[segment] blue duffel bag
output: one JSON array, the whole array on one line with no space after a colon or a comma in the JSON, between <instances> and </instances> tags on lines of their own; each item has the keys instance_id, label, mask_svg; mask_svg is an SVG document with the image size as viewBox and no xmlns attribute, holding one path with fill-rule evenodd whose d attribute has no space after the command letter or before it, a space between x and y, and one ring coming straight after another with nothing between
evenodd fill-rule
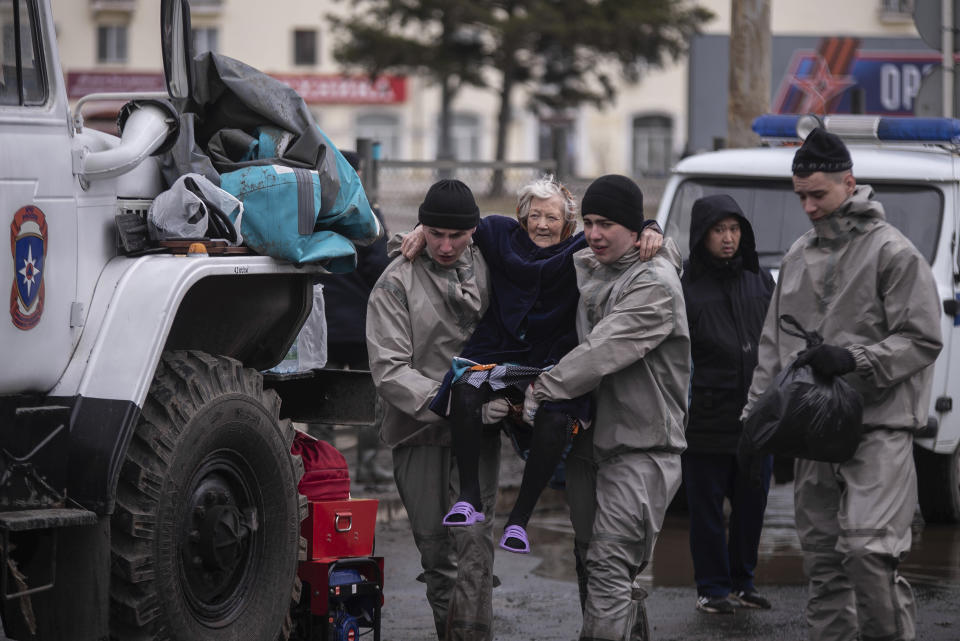
<instances>
[{"instance_id":1,"label":"blue duffel bag","mask_svg":"<svg viewBox=\"0 0 960 641\"><path fill-rule=\"evenodd\" d=\"M322 262L329 271L339 273L352 271L357 263L354 244L367 245L382 235L382 227L372 211L357 174L338 150L327 140L327 153L334 153L339 180L339 191L328 211L321 211L321 180L317 170L275 164L244 167L221 175L221 187L244 203L241 228L245 244L258 253L298 263Z\"/></svg>"}]
</instances>

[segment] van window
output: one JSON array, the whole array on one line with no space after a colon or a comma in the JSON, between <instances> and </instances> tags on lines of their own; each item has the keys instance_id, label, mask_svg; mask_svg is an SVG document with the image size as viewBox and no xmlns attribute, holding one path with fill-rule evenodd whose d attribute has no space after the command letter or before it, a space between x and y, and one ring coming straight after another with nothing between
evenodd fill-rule
<instances>
[{"instance_id":1,"label":"van window","mask_svg":"<svg viewBox=\"0 0 960 641\"><path fill-rule=\"evenodd\" d=\"M804 212L789 180L745 180L717 179L688 179L679 186L671 206L664 233L677 241L685 257L688 255L690 216L693 203L700 197L724 193L728 194L736 200L754 229L761 265L774 270L779 267L782 257L796 239L812 227ZM939 236L943 207L942 193L934 187L886 183L870 183L874 189L876 199L883 204L887 220L907 236L930 263L934 260Z\"/></svg>"},{"instance_id":2,"label":"van window","mask_svg":"<svg viewBox=\"0 0 960 641\"><path fill-rule=\"evenodd\" d=\"M0 105L38 105L44 103L46 98L46 88L42 62L35 4L24 0L0 0Z\"/></svg>"}]
</instances>

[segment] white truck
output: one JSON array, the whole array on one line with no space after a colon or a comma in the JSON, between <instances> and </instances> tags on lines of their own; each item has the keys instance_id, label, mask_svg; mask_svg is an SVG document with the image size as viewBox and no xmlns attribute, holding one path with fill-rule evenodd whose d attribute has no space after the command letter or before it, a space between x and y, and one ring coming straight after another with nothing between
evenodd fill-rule
<instances>
[{"instance_id":1,"label":"white truck","mask_svg":"<svg viewBox=\"0 0 960 641\"><path fill-rule=\"evenodd\" d=\"M899 228L931 263L942 304L943 351L936 362L929 423L915 435L915 454L922 514L928 522L960 522L960 414L953 406L960 398L960 348L960 327L958 228L960 221L960 120L932 118L887 118L868 116L827 116L821 124L844 139L849 147L858 184L871 184L885 209L887 220ZM690 156L678 162L668 183L656 218L667 234L676 239L681 248L687 252L691 206L698 197L727 192L738 202L754 228L761 264L776 275L783 254L810 225L793 192L791 167L793 156L801 139L797 129L813 125L808 116L762 116L754 122L754 130L766 142L759 148L722 150Z\"/></svg>"},{"instance_id":2,"label":"white truck","mask_svg":"<svg viewBox=\"0 0 960 641\"><path fill-rule=\"evenodd\" d=\"M142 214L163 186L154 154L176 137L176 112L156 95L127 96L120 138L83 127L81 113L71 113L59 60L49 0L0 0L0 214L9 230L9 254L0 261L0 279L9 289L9 318L0 324L0 606L7 636L14 639L176 639L184 641L227 639L271 640L291 634L290 604L299 597L298 562L305 499L295 491L303 466L290 452L293 428L281 415L281 406L308 412L322 404L318 383L339 414L345 406L374 407L362 375L299 383L288 398L283 380L266 390L262 373L283 359L310 310L316 265L297 266L265 256L234 254L188 256L148 252L132 256L118 247L117 214ZM184 0L163 0L160 6L164 66L170 98L186 98L190 88L189 4Z\"/></svg>"}]
</instances>

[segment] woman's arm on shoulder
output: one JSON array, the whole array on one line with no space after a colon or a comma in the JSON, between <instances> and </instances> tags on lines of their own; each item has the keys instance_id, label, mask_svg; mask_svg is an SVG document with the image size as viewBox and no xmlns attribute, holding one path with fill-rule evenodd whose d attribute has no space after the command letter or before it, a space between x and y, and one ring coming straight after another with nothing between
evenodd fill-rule
<instances>
[{"instance_id":1,"label":"woman's arm on shoulder","mask_svg":"<svg viewBox=\"0 0 960 641\"><path fill-rule=\"evenodd\" d=\"M644 222L642 231L639 235L635 245L640 251L640 259L644 261L650 260L659 250L663 243L663 233L658 223L651 218Z\"/></svg>"}]
</instances>

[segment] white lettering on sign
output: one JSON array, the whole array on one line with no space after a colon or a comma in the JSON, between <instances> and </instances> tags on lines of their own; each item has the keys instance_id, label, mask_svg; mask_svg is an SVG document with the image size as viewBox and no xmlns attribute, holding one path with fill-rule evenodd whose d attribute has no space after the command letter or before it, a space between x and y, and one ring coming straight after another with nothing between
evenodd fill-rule
<instances>
[{"instance_id":1,"label":"white lettering on sign","mask_svg":"<svg viewBox=\"0 0 960 641\"><path fill-rule=\"evenodd\" d=\"M901 71L902 77L902 93L904 110L912 112L914 99L919 91L922 79L922 73L916 65L908 64L903 66Z\"/></svg>"},{"instance_id":2,"label":"white lettering on sign","mask_svg":"<svg viewBox=\"0 0 960 641\"><path fill-rule=\"evenodd\" d=\"M926 64L922 66L907 63L900 65L887 63L882 65L880 71L880 100L885 110L893 111L912 111L914 100L919 92L923 76L932 65Z\"/></svg>"},{"instance_id":3,"label":"white lettering on sign","mask_svg":"<svg viewBox=\"0 0 960 641\"><path fill-rule=\"evenodd\" d=\"M880 74L880 95L881 103L885 109L892 111L898 110L900 105L900 70L896 65L890 64L882 64Z\"/></svg>"},{"instance_id":4,"label":"white lettering on sign","mask_svg":"<svg viewBox=\"0 0 960 641\"><path fill-rule=\"evenodd\" d=\"M234 269L235 274L246 274L249 272L249 268L245 266L235 266Z\"/></svg>"}]
</instances>

